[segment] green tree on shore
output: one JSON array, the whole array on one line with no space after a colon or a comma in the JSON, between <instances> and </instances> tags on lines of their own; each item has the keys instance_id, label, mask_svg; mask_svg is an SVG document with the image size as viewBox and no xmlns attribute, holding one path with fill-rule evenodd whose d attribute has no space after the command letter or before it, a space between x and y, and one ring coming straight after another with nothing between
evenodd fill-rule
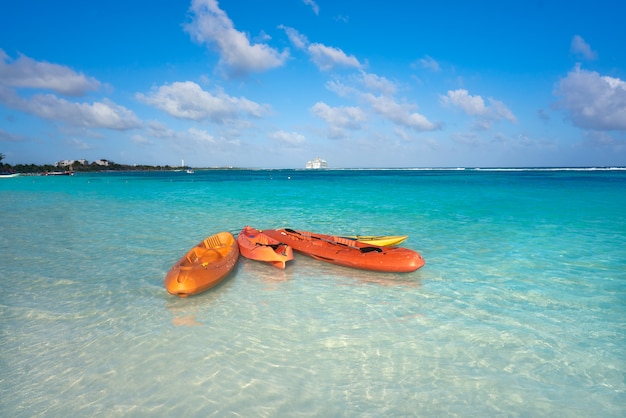
<instances>
[{"instance_id":1,"label":"green tree on shore","mask_svg":"<svg viewBox=\"0 0 626 418\"><path fill-rule=\"evenodd\" d=\"M60 171L68 168L72 171L77 172L90 172L113 171L169 171L175 168L168 165L163 166L139 165L133 165L119 164L109 160L107 166L101 166L95 162L81 161L74 161L71 167L62 168L49 164L40 165L32 164L16 164L12 166L9 164L3 164L2 161L6 156L0 152L0 171L23 173L24 174L33 174Z\"/></svg>"}]
</instances>

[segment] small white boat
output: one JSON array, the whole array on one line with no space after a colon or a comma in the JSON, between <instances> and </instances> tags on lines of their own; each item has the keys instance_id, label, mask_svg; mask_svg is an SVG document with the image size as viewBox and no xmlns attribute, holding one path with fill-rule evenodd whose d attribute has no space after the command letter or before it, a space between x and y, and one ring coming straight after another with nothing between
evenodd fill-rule
<instances>
[{"instance_id":1,"label":"small white boat","mask_svg":"<svg viewBox=\"0 0 626 418\"><path fill-rule=\"evenodd\" d=\"M185 168L184 158L182 161L181 159L181 167L185 170L187 174L193 174L194 172L194 171L191 167Z\"/></svg>"}]
</instances>

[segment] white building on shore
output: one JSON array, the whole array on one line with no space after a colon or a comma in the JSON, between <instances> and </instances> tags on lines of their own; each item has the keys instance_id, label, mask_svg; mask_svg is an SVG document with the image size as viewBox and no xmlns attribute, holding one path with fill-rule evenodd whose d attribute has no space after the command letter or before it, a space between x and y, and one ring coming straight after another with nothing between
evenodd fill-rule
<instances>
[{"instance_id":1,"label":"white building on shore","mask_svg":"<svg viewBox=\"0 0 626 418\"><path fill-rule=\"evenodd\" d=\"M85 164L87 163L87 160L81 159L83 160L63 160L55 163L55 167L68 167L74 164L74 163Z\"/></svg>"},{"instance_id":2,"label":"white building on shore","mask_svg":"<svg viewBox=\"0 0 626 418\"><path fill-rule=\"evenodd\" d=\"M67 167L71 166L76 163L80 164L81 165L87 165L88 163L89 162L85 159L81 159L77 160L63 160L55 163L55 167ZM94 161L94 163L100 166L105 166L105 167L110 165L110 161L103 159L99 159L101 160Z\"/></svg>"},{"instance_id":3,"label":"white building on shore","mask_svg":"<svg viewBox=\"0 0 626 418\"><path fill-rule=\"evenodd\" d=\"M322 159L318 157L312 160L311 160L306 163L306 168L309 169L313 169L328 168L328 166L327 161Z\"/></svg>"}]
</instances>

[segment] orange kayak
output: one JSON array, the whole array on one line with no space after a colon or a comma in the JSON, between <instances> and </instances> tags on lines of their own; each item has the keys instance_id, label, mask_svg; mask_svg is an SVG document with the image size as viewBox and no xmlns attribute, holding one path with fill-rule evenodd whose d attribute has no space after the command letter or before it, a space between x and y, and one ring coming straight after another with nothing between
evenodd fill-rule
<instances>
[{"instance_id":1,"label":"orange kayak","mask_svg":"<svg viewBox=\"0 0 626 418\"><path fill-rule=\"evenodd\" d=\"M232 234L228 232L220 232L205 239L190 250L173 266L166 276L164 284L169 293L176 296L185 297L203 292L217 285L231 272L239 257L239 250L237 242Z\"/></svg>"},{"instance_id":2,"label":"orange kayak","mask_svg":"<svg viewBox=\"0 0 626 418\"><path fill-rule=\"evenodd\" d=\"M412 272L422 267L425 263L423 259L419 253L411 249L399 247L386 247L368 244L342 237L288 229L270 229L262 231L265 235L291 246L295 251L300 252L322 261L353 268L385 272Z\"/></svg>"},{"instance_id":3,"label":"orange kayak","mask_svg":"<svg viewBox=\"0 0 626 418\"><path fill-rule=\"evenodd\" d=\"M237 238L237 242L242 256L254 260L267 262L276 267L281 269L285 269L286 262L294 259L293 249L289 246L268 236L262 232L250 226L245 226L239 234Z\"/></svg>"}]
</instances>

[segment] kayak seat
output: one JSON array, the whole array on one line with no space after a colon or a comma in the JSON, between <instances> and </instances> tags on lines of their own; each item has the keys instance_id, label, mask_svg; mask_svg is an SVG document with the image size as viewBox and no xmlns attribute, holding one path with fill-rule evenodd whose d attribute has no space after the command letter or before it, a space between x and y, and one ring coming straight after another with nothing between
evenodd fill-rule
<instances>
[{"instance_id":1,"label":"kayak seat","mask_svg":"<svg viewBox=\"0 0 626 418\"><path fill-rule=\"evenodd\" d=\"M197 249L195 248L194 248L187 254L186 258L189 263L193 263L197 261L198 257Z\"/></svg>"},{"instance_id":2,"label":"kayak seat","mask_svg":"<svg viewBox=\"0 0 626 418\"><path fill-rule=\"evenodd\" d=\"M218 248L223 246L223 245L217 236L212 236L210 237L209 237L204 240L204 244L206 248Z\"/></svg>"},{"instance_id":3,"label":"kayak seat","mask_svg":"<svg viewBox=\"0 0 626 418\"><path fill-rule=\"evenodd\" d=\"M210 248L203 252L198 261L202 264L204 265L215 261L223 257L221 253L216 249L212 248Z\"/></svg>"}]
</instances>

